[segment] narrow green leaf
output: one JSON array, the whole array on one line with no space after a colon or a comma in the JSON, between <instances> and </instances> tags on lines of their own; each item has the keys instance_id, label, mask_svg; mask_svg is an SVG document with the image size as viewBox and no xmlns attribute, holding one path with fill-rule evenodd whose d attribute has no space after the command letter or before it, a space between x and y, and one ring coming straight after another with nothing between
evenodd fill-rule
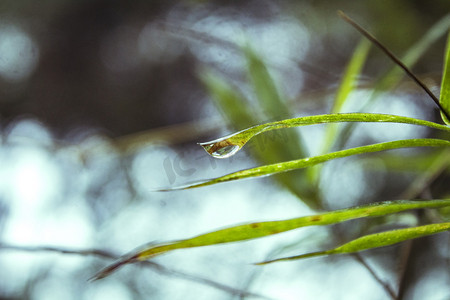
<instances>
[{"instance_id":1,"label":"narrow green leaf","mask_svg":"<svg viewBox=\"0 0 450 300\"><path fill-rule=\"evenodd\" d=\"M290 113L277 88L264 62L253 50L250 46L246 46L243 50L246 57L247 63L248 75L249 79L252 84L255 93L262 107L269 116L278 118L282 117L286 117L290 115Z\"/></svg>"},{"instance_id":2,"label":"narrow green leaf","mask_svg":"<svg viewBox=\"0 0 450 300\"><path fill-rule=\"evenodd\" d=\"M168 191L195 188L226 182L255 177L266 176L275 174L313 166L327 161L359 154L369 153L395 149L417 147L450 147L450 142L445 140L435 139L410 139L408 140L400 140L369 145L342 150L322 155L301 159L278 163L247 169L232 173L216 178L183 186L158 190L161 191Z\"/></svg>"},{"instance_id":3,"label":"narrow green leaf","mask_svg":"<svg viewBox=\"0 0 450 300\"><path fill-rule=\"evenodd\" d=\"M369 40L363 38L357 46L347 66L340 83L339 87L335 96L332 108L330 113L339 113L341 112L345 102L356 86L357 88L358 77L363 67L370 49L371 44ZM326 128L321 149L319 150L319 154L322 154L330 152L335 142L338 138L338 124L331 123L326 126ZM317 182L321 171L321 166L315 166L317 167L308 169L308 176L312 181Z\"/></svg>"},{"instance_id":4,"label":"narrow green leaf","mask_svg":"<svg viewBox=\"0 0 450 300\"><path fill-rule=\"evenodd\" d=\"M229 122L235 129L241 129L261 122L262 118L267 119L259 111L261 107L251 106L249 102L244 98L237 88L231 85L218 76L209 71L204 70L200 74L200 78L209 91L216 104L222 111ZM300 149L299 137L293 132L284 131L282 135L272 136L269 144L266 139L262 139L257 140L258 146L252 149L251 154L262 164L268 164L280 161L290 160L303 155ZM295 176L283 176L286 174L282 174L275 179L310 207L314 209L319 208L318 201L314 198L317 194L313 188L314 186L303 179L303 174L295 174ZM254 55L247 59L254 62L248 64L253 66L253 73L257 73L261 75L255 75L262 83L266 82L273 87L272 93L277 93L276 89L262 61ZM278 107L284 105L278 95L273 102ZM266 106L261 103L262 109ZM272 111L268 108L265 108L266 111ZM227 148L222 150L227 153Z\"/></svg>"},{"instance_id":5,"label":"narrow green leaf","mask_svg":"<svg viewBox=\"0 0 450 300\"><path fill-rule=\"evenodd\" d=\"M358 113L347 113L345 114L331 114L311 116L290 119L263 124L251 127L233 134L209 142L199 143L211 156L218 158L226 158L232 156L246 144L250 139L259 134L268 131L278 129L295 127L327 123L348 122L372 122L395 123L399 123L424 126L450 132L450 128L433 122L406 117L386 114Z\"/></svg>"},{"instance_id":6,"label":"narrow green leaf","mask_svg":"<svg viewBox=\"0 0 450 300\"><path fill-rule=\"evenodd\" d=\"M345 101L356 86L357 80L360 73L365 62L370 49L371 43L367 39L363 38L356 48L352 57L348 64L337 92L331 111L331 113L340 113L345 102ZM336 124L331 124L327 126L325 134L324 143L321 153L328 153L336 138L337 128Z\"/></svg>"},{"instance_id":7,"label":"narrow green leaf","mask_svg":"<svg viewBox=\"0 0 450 300\"><path fill-rule=\"evenodd\" d=\"M450 120L446 117L450 115L450 31L447 40L447 44L445 56L443 75L441 86L440 99L439 99L441 107L445 111L441 111L441 115L444 122L448 125L450 125Z\"/></svg>"},{"instance_id":8,"label":"narrow green leaf","mask_svg":"<svg viewBox=\"0 0 450 300\"><path fill-rule=\"evenodd\" d=\"M450 166L450 151L447 150L443 151L438 155L432 156L432 160L428 164L428 168L419 173L419 174L415 180L411 182L409 186L402 193L402 198L407 199L412 199L416 197L423 191L430 186L433 181Z\"/></svg>"},{"instance_id":9,"label":"narrow green leaf","mask_svg":"<svg viewBox=\"0 0 450 300\"><path fill-rule=\"evenodd\" d=\"M447 14L430 28L425 35L421 37L419 41L409 48L404 56L401 57L401 60L407 67L412 68L423 55L429 49L432 44L445 34L450 26L450 14ZM371 106L382 92L394 88L401 80L404 76L404 72L395 64L386 74L379 79L369 100L360 111L369 111ZM357 123L351 123L345 125L341 132L341 138L338 142L337 149L343 148Z\"/></svg>"},{"instance_id":10,"label":"narrow green leaf","mask_svg":"<svg viewBox=\"0 0 450 300\"><path fill-rule=\"evenodd\" d=\"M255 119L251 108L244 97L238 91L235 87L233 87L222 79L211 72L212 71L203 70L199 76L201 80L206 87L216 103L226 117L235 128L241 128L249 126L258 121Z\"/></svg>"},{"instance_id":11,"label":"narrow green leaf","mask_svg":"<svg viewBox=\"0 0 450 300\"><path fill-rule=\"evenodd\" d=\"M294 256L288 257L257 263L259 265L269 264L274 262L295 260L318 256L341 254L352 253L375 248L387 246L409 240L450 230L450 222L448 223L443 223L433 224L410 228L393 230L364 236L356 239L331 250L315 252Z\"/></svg>"},{"instance_id":12,"label":"narrow green leaf","mask_svg":"<svg viewBox=\"0 0 450 300\"><path fill-rule=\"evenodd\" d=\"M346 99L348 98L348 96L356 86L355 82L356 82L360 73L365 62L370 49L371 43L366 39L362 39L356 48L352 57L348 64L337 92L332 108L331 113L338 113L341 111Z\"/></svg>"},{"instance_id":13,"label":"narrow green leaf","mask_svg":"<svg viewBox=\"0 0 450 300\"><path fill-rule=\"evenodd\" d=\"M374 171L378 170L378 171L387 169L391 171L398 172L417 173L415 174L419 175L423 173L428 173L431 165L438 163L439 159L438 157L443 155L443 153L448 152L448 149L438 149L425 153L416 153L408 156L409 160L407 165L404 162L404 156L400 154L391 153L387 152L379 155L375 158L381 160L384 164L367 164L368 168ZM441 160L444 165L446 164L445 160ZM447 167L449 172L450 172L450 167Z\"/></svg>"},{"instance_id":14,"label":"narrow green leaf","mask_svg":"<svg viewBox=\"0 0 450 300\"><path fill-rule=\"evenodd\" d=\"M291 113L287 105L285 100L281 95L277 88L275 83L264 62L250 46L244 47L244 52L247 60L248 70L248 76L260 104L266 115L270 119L278 119L290 117ZM276 150L278 153L279 160L287 160L296 157L305 157L306 155L301 136L298 133L289 131L284 134L289 143L282 145L277 145Z\"/></svg>"},{"instance_id":15,"label":"narrow green leaf","mask_svg":"<svg viewBox=\"0 0 450 300\"><path fill-rule=\"evenodd\" d=\"M273 221L257 222L234 226L200 235L192 238L149 246L144 247L142 250L133 252L124 256L124 258L113 264L105 268L93 277L94 280L106 277L122 265L139 261L143 261L173 250L207 246L235 242L250 240L280 233L307 226L328 225L343 222L348 220L369 217L376 217L413 209L438 208L450 206L450 199L443 200L413 201L406 200L388 201L329 212L310 216L306 216L292 219Z\"/></svg>"},{"instance_id":16,"label":"narrow green leaf","mask_svg":"<svg viewBox=\"0 0 450 300\"><path fill-rule=\"evenodd\" d=\"M437 98L423 82L411 71L409 67L402 62L398 57L370 33L349 17L342 12L343 11L338 11L338 15L357 30L364 36L368 39L375 45L391 60L405 72L420 88L426 92L426 93L437 106L441 108L439 101Z\"/></svg>"},{"instance_id":17,"label":"narrow green leaf","mask_svg":"<svg viewBox=\"0 0 450 300\"><path fill-rule=\"evenodd\" d=\"M422 56L431 46L435 42L444 35L445 35L448 30L450 26L450 14L447 14L432 26L414 45L409 48L405 54L401 57L401 61L407 66L411 68L417 63ZM392 88L398 84L404 75L404 73L398 66L394 66L387 74L383 76L377 85L376 89L387 90Z\"/></svg>"}]
</instances>

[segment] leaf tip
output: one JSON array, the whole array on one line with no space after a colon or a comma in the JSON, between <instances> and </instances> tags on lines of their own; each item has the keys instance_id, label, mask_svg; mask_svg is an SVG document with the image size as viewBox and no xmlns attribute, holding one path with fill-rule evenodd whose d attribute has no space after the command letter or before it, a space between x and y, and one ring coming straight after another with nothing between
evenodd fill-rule
<instances>
[{"instance_id":1,"label":"leaf tip","mask_svg":"<svg viewBox=\"0 0 450 300\"><path fill-rule=\"evenodd\" d=\"M261 262L253 263L253 265L258 266L262 266L267 264L271 262L269 261L265 261Z\"/></svg>"},{"instance_id":2,"label":"leaf tip","mask_svg":"<svg viewBox=\"0 0 450 300\"><path fill-rule=\"evenodd\" d=\"M132 263L137 261L138 257L137 255L131 255L133 256L128 256L120 259L113 263L107 266L94 275L88 279L88 282L93 282L104 278L110 275L125 264Z\"/></svg>"}]
</instances>

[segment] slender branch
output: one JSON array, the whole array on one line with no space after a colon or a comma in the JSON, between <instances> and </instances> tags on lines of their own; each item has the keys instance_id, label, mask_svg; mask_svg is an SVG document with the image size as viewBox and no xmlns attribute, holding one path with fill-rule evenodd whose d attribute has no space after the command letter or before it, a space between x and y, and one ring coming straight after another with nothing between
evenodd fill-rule
<instances>
[{"instance_id":1,"label":"slender branch","mask_svg":"<svg viewBox=\"0 0 450 300\"><path fill-rule=\"evenodd\" d=\"M379 48L395 63L404 70L406 74L424 90L431 98L439 108L442 113L449 119L450 119L449 113L443 108L438 99L420 79L413 74L411 70L403 63L396 56L371 34L368 32L343 12L339 10L338 14L341 18L352 26Z\"/></svg>"},{"instance_id":2,"label":"slender branch","mask_svg":"<svg viewBox=\"0 0 450 300\"><path fill-rule=\"evenodd\" d=\"M364 259L361 254L357 253L352 253L351 256L352 257L359 262L362 266L368 270L368 271L374 279L385 291L390 297L392 300L396 300L397 299L394 291L389 284L383 281L377 274L373 269ZM334 234L337 238L340 243L344 243L345 241L343 237L343 233L342 233L340 224L332 228Z\"/></svg>"},{"instance_id":3,"label":"slender branch","mask_svg":"<svg viewBox=\"0 0 450 300\"><path fill-rule=\"evenodd\" d=\"M159 30L170 34L180 39L197 41L213 45L217 45L226 50L240 55L242 51L242 47L238 41L227 40L223 38L205 32L197 31L191 28L181 26L163 21L159 21L155 24L155 28ZM321 68L303 61L299 61L291 57L290 60L299 66L304 71L309 74L321 79L327 78L331 80L336 80L340 78L340 74L334 74L325 68ZM275 65L269 62L269 66L276 69L283 68L279 65ZM221 70L222 74L225 71Z\"/></svg>"},{"instance_id":4,"label":"slender branch","mask_svg":"<svg viewBox=\"0 0 450 300\"><path fill-rule=\"evenodd\" d=\"M353 253L352 256L362 265L367 269L372 276L384 289L390 296L393 300L394 300L398 299L395 293L389 284L383 281L376 273L372 268L364 259L359 253Z\"/></svg>"},{"instance_id":5,"label":"slender branch","mask_svg":"<svg viewBox=\"0 0 450 300\"><path fill-rule=\"evenodd\" d=\"M117 259L117 256L107 251L95 249L84 249L76 250L67 248L63 248L48 246L21 246L8 244L0 242L0 250L9 250L29 252L54 252L62 254L71 254L85 256L96 256L111 259Z\"/></svg>"},{"instance_id":6,"label":"slender branch","mask_svg":"<svg viewBox=\"0 0 450 300\"><path fill-rule=\"evenodd\" d=\"M410 268L411 258L411 254L413 247L414 240L409 240L404 243L401 247L401 252L399 256L400 259L398 265L398 274L397 278L398 284L397 282L398 288L397 299L399 300L403 299L404 296L406 292L407 286L407 282L406 278L407 278L406 273L409 266Z\"/></svg>"},{"instance_id":7,"label":"slender branch","mask_svg":"<svg viewBox=\"0 0 450 300\"><path fill-rule=\"evenodd\" d=\"M149 261L138 262L137 263L165 276L171 276L205 285L221 290L234 296L251 297L265 299L270 299L270 298L260 295L228 286L213 280L194 275L171 269L157 263ZM66 254L86 256L95 256L108 259L116 260L120 258L119 256L107 251L96 249L81 249L77 250L73 249L47 246L21 246L2 243L0 241L0 250L8 250L30 252L53 252L62 254Z\"/></svg>"}]
</instances>

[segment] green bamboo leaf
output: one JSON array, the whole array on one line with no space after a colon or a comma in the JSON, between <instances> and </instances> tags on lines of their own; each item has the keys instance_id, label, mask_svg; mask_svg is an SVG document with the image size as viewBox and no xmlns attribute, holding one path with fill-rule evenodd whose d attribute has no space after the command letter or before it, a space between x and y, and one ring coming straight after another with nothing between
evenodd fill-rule
<instances>
[{"instance_id":1,"label":"green bamboo leaf","mask_svg":"<svg viewBox=\"0 0 450 300\"><path fill-rule=\"evenodd\" d=\"M250 46L246 46L243 50L247 61L248 76L258 100L265 111L269 116L278 118L282 117L286 117L290 115L290 111L283 100L264 62L253 50Z\"/></svg>"},{"instance_id":2,"label":"green bamboo leaf","mask_svg":"<svg viewBox=\"0 0 450 300\"><path fill-rule=\"evenodd\" d=\"M444 112L441 111L441 115L444 122L448 125L450 125L450 120L446 116L450 116L450 32L447 39L447 44L444 65L443 76L441 85L441 89L439 102Z\"/></svg>"},{"instance_id":3,"label":"green bamboo leaf","mask_svg":"<svg viewBox=\"0 0 450 300\"><path fill-rule=\"evenodd\" d=\"M204 70L200 73L199 77L206 87L219 108L234 127L239 128L247 127L257 122L251 108L246 100L237 89L210 71Z\"/></svg>"},{"instance_id":4,"label":"green bamboo leaf","mask_svg":"<svg viewBox=\"0 0 450 300\"><path fill-rule=\"evenodd\" d=\"M408 49L405 55L400 59L408 68L412 68L423 55L430 47L430 46L445 34L450 26L450 14L447 14L430 28L426 33L418 42ZM379 79L368 102L363 107L360 111L366 111L370 110L370 107L382 92L394 88L401 80L404 76L404 72L395 64L386 74ZM351 123L345 125L341 132L341 137L336 148L338 149L343 148L349 138L352 131L357 123Z\"/></svg>"},{"instance_id":5,"label":"green bamboo leaf","mask_svg":"<svg viewBox=\"0 0 450 300\"><path fill-rule=\"evenodd\" d=\"M370 49L371 43L367 39L363 38L356 48L351 59L348 64L337 92L332 108L331 113L338 113L341 111L346 99L356 86L355 82L356 82L360 73L365 62Z\"/></svg>"},{"instance_id":6,"label":"green bamboo leaf","mask_svg":"<svg viewBox=\"0 0 450 300\"><path fill-rule=\"evenodd\" d=\"M275 83L268 70L264 62L250 46L243 48L247 61L248 76L258 100L266 115L270 119L276 119L285 118L291 116L291 113L287 105L285 100L281 95L277 88ZM289 144L279 145L276 150L281 160L291 159L294 157L305 157L306 155L301 136L294 132L286 132L286 140L289 140Z\"/></svg>"},{"instance_id":7,"label":"green bamboo leaf","mask_svg":"<svg viewBox=\"0 0 450 300\"><path fill-rule=\"evenodd\" d=\"M445 35L448 30L450 26L450 14L448 14L434 24L421 38L421 39L408 49L406 53L401 57L401 61L407 66L411 68L417 63L424 53L429 49L431 45L444 35ZM398 66L394 66L379 82L376 89L387 90L392 88L398 84L404 75L404 73Z\"/></svg>"},{"instance_id":8,"label":"green bamboo leaf","mask_svg":"<svg viewBox=\"0 0 450 300\"><path fill-rule=\"evenodd\" d=\"M412 199L418 196L422 192L442 173L449 168L450 164L450 151L444 150L438 155L432 156L432 160L428 163L428 168L419 173L419 174L402 193L402 198L407 199Z\"/></svg>"},{"instance_id":9,"label":"green bamboo leaf","mask_svg":"<svg viewBox=\"0 0 450 300\"><path fill-rule=\"evenodd\" d=\"M399 123L424 126L450 132L450 128L433 122L406 117L386 114L358 113L346 113L344 114L331 114L311 116L290 119L263 124L254 126L222 138L207 142L199 143L211 156L218 158L226 158L232 156L238 151L252 138L258 134L272 130L286 128L327 123L348 122L372 122Z\"/></svg>"},{"instance_id":10,"label":"green bamboo leaf","mask_svg":"<svg viewBox=\"0 0 450 300\"><path fill-rule=\"evenodd\" d=\"M367 39L363 38L356 48L352 57L348 64L337 92L331 111L331 113L340 113L345 102L345 101L356 86L357 80L363 66L365 62L370 49L371 43ZM321 153L327 153L331 148L336 138L337 128L336 124L331 124L327 126L325 134L324 143Z\"/></svg>"},{"instance_id":11,"label":"green bamboo leaf","mask_svg":"<svg viewBox=\"0 0 450 300\"><path fill-rule=\"evenodd\" d=\"M226 182L255 177L266 176L275 174L313 166L327 161L359 154L376 152L395 149L417 147L450 147L450 142L445 140L435 139L411 139L407 140L400 140L391 142L387 142L369 145L342 150L322 155L301 159L278 163L247 169L232 173L216 178L179 187L164 189L159 190L161 191L168 191L195 188Z\"/></svg>"},{"instance_id":12,"label":"green bamboo leaf","mask_svg":"<svg viewBox=\"0 0 450 300\"><path fill-rule=\"evenodd\" d=\"M363 38L356 47L351 59L348 63L335 97L331 111L331 113L340 113L348 97L357 86L358 77L363 67L370 49L371 44L369 40ZM338 138L338 124L331 123L326 126L326 128L322 146L318 154L323 154L331 151L332 148ZM316 182L321 171L321 166L316 166L318 167L308 169L308 174L311 179Z\"/></svg>"},{"instance_id":13,"label":"green bamboo leaf","mask_svg":"<svg viewBox=\"0 0 450 300\"><path fill-rule=\"evenodd\" d=\"M441 223L433 224L410 228L393 230L364 236L356 239L331 250L315 252L294 256L288 257L257 263L257 265L262 265L282 261L286 261L302 259L311 257L328 255L343 254L358 252L374 248L382 247L391 245L405 241L450 230L450 222L448 223Z\"/></svg>"},{"instance_id":14,"label":"green bamboo leaf","mask_svg":"<svg viewBox=\"0 0 450 300\"><path fill-rule=\"evenodd\" d=\"M349 220L368 217L374 217L401 212L406 210L430 208L438 208L450 206L450 199L442 200L414 201L406 200L388 201L345 209L314 215L285 220L258 222L239 225L211 232L187 239L143 247L144 248L126 255L117 262L107 267L94 276L93 280L104 278L123 265L139 261L144 261L167 252L180 249L208 246L227 243L244 241L268 236L288 231L302 227L310 226L327 225L343 222Z\"/></svg>"},{"instance_id":15,"label":"green bamboo leaf","mask_svg":"<svg viewBox=\"0 0 450 300\"><path fill-rule=\"evenodd\" d=\"M377 155L376 159L382 160L383 164L377 164L371 163L367 164L367 168L373 171L378 171L387 169L391 171L398 172L416 173L418 176L423 173L428 173L429 168L433 164L438 163L440 155L441 157L445 152L449 152L448 149L438 149L425 153L418 153L410 155L408 164L404 164L404 156L400 154L391 153L387 152L379 155ZM445 159L441 161L443 165L447 164ZM450 167L447 167L449 172L450 172Z\"/></svg>"},{"instance_id":16,"label":"green bamboo leaf","mask_svg":"<svg viewBox=\"0 0 450 300\"><path fill-rule=\"evenodd\" d=\"M218 76L209 71L205 70L200 73L200 78L212 96L216 104L221 110L232 126L236 129L244 128L261 122L262 115L258 113L258 108L250 105L238 90ZM293 132L284 131L282 135L278 135L276 139L272 138L270 144L261 138L257 141L259 146L252 149L251 154L262 164L268 164L280 161L290 160L294 158L302 155L299 144L299 137ZM310 207L314 209L319 207L318 202L315 198L316 193L313 188L314 186L303 179L302 174L295 174L295 176L283 176L286 174L281 174L281 176L277 176L276 180L289 190ZM258 77L263 78L262 82L271 80L264 65L261 60L254 57L252 65L257 65L253 73L261 69L260 73L264 73ZM290 141L286 146L285 140ZM277 95L277 101L281 101ZM279 106L284 104L279 102Z\"/></svg>"}]
</instances>

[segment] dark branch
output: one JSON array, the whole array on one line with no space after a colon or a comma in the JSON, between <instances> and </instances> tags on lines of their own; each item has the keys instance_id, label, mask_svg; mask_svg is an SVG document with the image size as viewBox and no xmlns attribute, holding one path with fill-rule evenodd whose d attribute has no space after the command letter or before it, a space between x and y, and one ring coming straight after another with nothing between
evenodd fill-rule
<instances>
[{"instance_id":1,"label":"dark branch","mask_svg":"<svg viewBox=\"0 0 450 300\"><path fill-rule=\"evenodd\" d=\"M158 263L146 261L136 263L138 263L160 274L167 276L171 276L190 281L216 288L235 296L260 298L263 299L271 299L264 296L231 287L209 279L175 270L166 267ZM0 250L7 250L31 252L53 252L62 254L66 254L86 256L95 256L108 259L116 260L120 258L119 256L107 251L95 249L80 249L78 250L65 248L45 246L22 246L0 243Z\"/></svg>"},{"instance_id":2,"label":"dark branch","mask_svg":"<svg viewBox=\"0 0 450 300\"><path fill-rule=\"evenodd\" d=\"M449 113L442 107L438 99L420 79L413 74L411 70L404 64L388 49L371 34L368 32L343 12L338 10L338 14L341 18L352 26L379 48L392 60L400 67L404 70L406 74L422 88L431 98L439 108L442 113L449 119L450 119Z\"/></svg>"},{"instance_id":3,"label":"dark branch","mask_svg":"<svg viewBox=\"0 0 450 300\"><path fill-rule=\"evenodd\" d=\"M371 275L374 279L385 291L390 297L392 300L396 300L397 299L395 293L388 283L384 282L364 259L359 253L352 253L351 256L352 257L365 268L366 268ZM340 225L338 225L332 228L335 237L337 237L337 238L340 243L344 243L344 240Z\"/></svg>"},{"instance_id":4,"label":"dark branch","mask_svg":"<svg viewBox=\"0 0 450 300\"><path fill-rule=\"evenodd\" d=\"M353 253L352 256L362 265L367 269L372 276L384 289L390 296L393 300L394 300L398 299L395 293L388 283L384 282L368 264L359 253Z\"/></svg>"}]
</instances>

